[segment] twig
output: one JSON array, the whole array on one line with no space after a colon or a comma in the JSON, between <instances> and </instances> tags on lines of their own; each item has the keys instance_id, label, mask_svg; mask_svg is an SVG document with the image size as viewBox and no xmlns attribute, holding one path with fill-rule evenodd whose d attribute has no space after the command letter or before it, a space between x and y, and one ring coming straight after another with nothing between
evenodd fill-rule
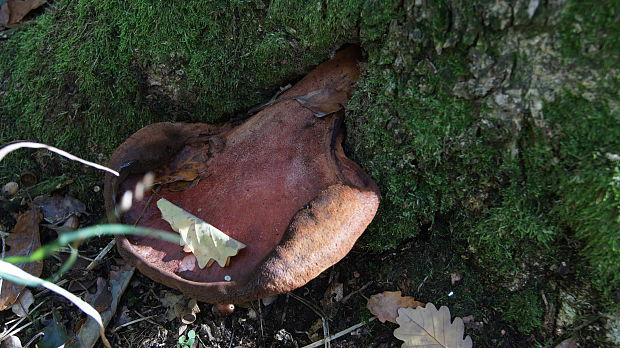
<instances>
[{"instance_id":1,"label":"twig","mask_svg":"<svg viewBox=\"0 0 620 348\"><path fill-rule=\"evenodd\" d=\"M155 322L144 316L137 311L135 309L134 311L137 315L145 320L150 323L161 328L165 328L162 325Z\"/></svg>"},{"instance_id":2,"label":"twig","mask_svg":"<svg viewBox=\"0 0 620 348\"><path fill-rule=\"evenodd\" d=\"M40 332L33 336L31 340L23 346L23 348L27 348L39 337L44 335L44 332Z\"/></svg>"},{"instance_id":3,"label":"twig","mask_svg":"<svg viewBox=\"0 0 620 348\"><path fill-rule=\"evenodd\" d=\"M31 318L27 316L25 317L18 318L12 321L7 322L6 325L7 325L11 323L16 320L17 322L10 328L0 333L0 342L1 342L7 337L15 334L22 330L23 328L27 326L33 322L30 322L29 324L17 329L14 332L13 330L26 319L30 319ZM32 309L30 311L31 313L36 310L43 305L46 301L47 300L43 300Z\"/></svg>"},{"instance_id":4,"label":"twig","mask_svg":"<svg viewBox=\"0 0 620 348\"><path fill-rule=\"evenodd\" d=\"M138 319L133 320L118 326L109 331L111 332L109 333L114 333L120 329L124 327L129 326L142 321L148 320L156 316L154 315L152 315L147 317L142 317Z\"/></svg>"},{"instance_id":5,"label":"twig","mask_svg":"<svg viewBox=\"0 0 620 348\"><path fill-rule=\"evenodd\" d=\"M288 295L291 293L287 293L287 295L285 299L285 303L284 308L282 312L281 322L281 326L283 324L286 318L286 313L287 313L286 309L287 309L290 296Z\"/></svg>"},{"instance_id":6,"label":"twig","mask_svg":"<svg viewBox=\"0 0 620 348\"><path fill-rule=\"evenodd\" d=\"M305 305L313 311L321 318L323 327L323 335L326 339L330 336L329 331L329 327L328 322L324 313L310 302L298 296L291 292L288 292L291 296L300 302ZM329 339L324 341L325 348L330 348L331 346Z\"/></svg>"},{"instance_id":7,"label":"twig","mask_svg":"<svg viewBox=\"0 0 620 348\"><path fill-rule=\"evenodd\" d=\"M46 288L40 292L34 295L35 298L42 296L44 294L46 294L51 291L52 290L50 290ZM63 279L55 283L56 285L61 286L68 282L68 280L67 279Z\"/></svg>"},{"instance_id":8,"label":"twig","mask_svg":"<svg viewBox=\"0 0 620 348\"><path fill-rule=\"evenodd\" d=\"M369 281L360 288L354 291L353 291L346 296L342 298L340 302L343 304L347 302L353 295L359 293L364 290L373 283L373 281Z\"/></svg>"},{"instance_id":9,"label":"twig","mask_svg":"<svg viewBox=\"0 0 620 348\"><path fill-rule=\"evenodd\" d=\"M11 336L13 336L18 333L22 330L31 325L32 325L33 322L28 322L28 323L18 328L13 330L14 331L8 332L6 333L5 338Z\"/></svg>"},{"instance_id":10,"label":"twig","mask_svg":"<svg viewBox=\"0 0 620 348\"><path fill-rule=\"evenodd\" d=\"M5 255L5 238L3 235L0 239L2 243L1 256L0 258L3 259L4 259ZM0 289L2 289L3 285L4 278L0 278Z\"/></svg>"},{"instance_id":11,"label":"twig","mask_svg":"<svg viewBox=\"0 0 620 348\"><path fill-rule=\"evenodd\" d=\"M324 342L328 342L336 339L356 330L361 327L376 319L376 317L371 317L368 321L359 323L339 332L333 335L312 343L301 348L313 348L321 346Z\"/></svg>"},{"instance_id":12,"label":"twig","mask_svg":"<svg viewBox=\"0 0 620 348\"><path fill-rule=\"evenodd\" d=\"M258 300L259 314L260 330L261 334L261 338L262 340L264 336L263 325L262 308L261 310L262 305L261 300Z\"/></svg>"},{"instance_id":13,"label":"twig","mask_svg":"<svg viewBox=\"0 0 620 348\"><path fill-rule=\"evenodd\" d=\"M152 201L154 196L159 194L160 186L158 186L158 187L151 190L152 192L142 210L140 214L134 223L134 226L136 226L140 221L145 213L147 209L150 205Z\"/></svg>"},{"instance_id":14,"label":"twig","mask_svg":"<svg viewBox=\"0 0 620 348\"><path fill-rule=\"evenodd\" d=\"M70 248L62 247L64 248L59 248L58 251L64 253L72 253L71 249ZM77 257L84 260L92 262L93 260L93 259L83 256L79 254L78 255Z\"/></svg>"},{"instance_id":15,"label":"twig","mask_svg":"<svg viewBox=\"0 0 620 348\"><path fill-rule=\"evenodd\" d=\"M96 259L92 260L90 264L86 267L86 271L90 271L96 267L107 254L114 246L115 244L115 240L114 237L95 258Z\"/></svg>"},{"instance_id":16,"label":"twig","mask_svg":"<svg viewBox=\"0 0 620 348\"><path fill-rule=\"evenodd\" d=\"M425 283L429 277L430 275L431 274L427 275L419 285L416 291L418 293L419 293L421 288Z\"/></svg>"}]
</instances>

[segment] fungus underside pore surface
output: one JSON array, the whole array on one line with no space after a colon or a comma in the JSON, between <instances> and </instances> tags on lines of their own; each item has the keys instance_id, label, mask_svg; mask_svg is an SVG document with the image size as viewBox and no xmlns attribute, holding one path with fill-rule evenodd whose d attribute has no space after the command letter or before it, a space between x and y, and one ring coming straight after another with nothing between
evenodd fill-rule
<instances>
[{"instance_id":1,"label":"fungus underside pore surface","mask_svg":"<svg viewBox=\"0 0 620 348\"><path fill-rule=\"evenodd\" d=\"M376 253L407 244L412 255L397 265L370 264L366 266L384 273L388 281L397 281L405 270L414 285L429 275L421 300L450 306L454 315L493 318L493 322L479 332L471 331L474 341L502 342L501 323L512 324L523 338L532 333L537 341L544 342L541 291L554 301L550 280L561 287L585 289L587 308L579 308L581 315L603 312L616 305L620 279L616 268L620 261L618 209L620 201L620 165L613 155L620 155L618 108L618 67L620 7L617 2L573 1L541 2L529 16L528 2L518 1L513 7L463 1L440 1L417 8L412 1L343 1L336 3L316 1L237 1L228 3L117 1L78 1L58 0L33 21L7 33L9 38L0 42L0 143L22 138L46 142L102 163L116 146L139 127L158 121L221 122L272 96L284 84L294 82L345 42L359 42L368 55L357 90L347 108L345 151L371 175L382 190L382 206L357 247ZM15 179L23 169L45 169L45 176L81 170L68 162L44 168L32 160L31 152L25 151L3 160L0 176L4 182ZM102 178L90 171L69 188L87 202L91 211L102 212L102 198L88 193ZM459 271L465 276L454 297L445 297L451 289L448 273ZM571 269L565 274L554 271L564 261ZM514 304L527 297L528 309Z\"/></svg>"}]
</instances>

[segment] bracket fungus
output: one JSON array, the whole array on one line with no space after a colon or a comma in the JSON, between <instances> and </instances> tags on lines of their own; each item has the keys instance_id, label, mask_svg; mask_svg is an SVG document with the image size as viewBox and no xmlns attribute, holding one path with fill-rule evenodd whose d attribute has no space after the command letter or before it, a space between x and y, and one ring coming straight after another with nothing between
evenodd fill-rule
<instances>
[{"instance_id":1,"label":"bracket fungus","mask_svg":"<svg viewBox=\"0 0 620 348\"><path fill-rule=\"evenodd\" d=\"M374 217L379 204L379 190L371 178L355 163L346 157L342 149L343 131L343 109L359 76L359 49L351 46L338 52L334 58L318 66L295 85L243 123L236 125L232 123L216 126L204 124L156 123L141 129L125 141L111 157L110 166L122 174L118 177L106 176L104 194L108 213L112 213L122 192L133 190L147 171L154 171L156 188L135 199L131 207L122 217L122 222L171 231L171 225L163 219L156 202L164 198L186 211L194 217L205 221L245 246L223 267L217 262L201 268L195 259L180 245L144 236L116 236L119 253L150 278L204 302L219 304L240 303L270 296L300 287L343 258Z\"/></svg>"}]
</instances>

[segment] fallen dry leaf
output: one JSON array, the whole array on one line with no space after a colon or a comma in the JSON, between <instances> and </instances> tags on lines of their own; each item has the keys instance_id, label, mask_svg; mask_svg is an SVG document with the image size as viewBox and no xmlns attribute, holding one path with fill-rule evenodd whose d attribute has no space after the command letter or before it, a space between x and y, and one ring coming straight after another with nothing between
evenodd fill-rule
<instances>
[{"instance_id":1,"label":"fallen dry leaf","mask_svg":"<svg viewBox=\"0 0 620 348\"><path fill-rule=\"evenodd\" d=\"M34 298L31 291L28 288L22 291L17 300L12 306L12 311L19 317L26 317L29 312L29 308L34 302Z\"/></svg>"},{"instance_id":2,"label":"fallen dry leaf","mask_svg":"<svg viewBox=\"0 0 620 348\"><path fill-rule=\"evenodd\" d=\"M401 291L385 291L385 292L373 295L368 299L367 307L371 312L374 315L382 322L389 321L395 323L398 315L398 308L415 308L419 306L425 307L424 303L417 301L412 296L401 296Z\"/></svg>"},{"instance_id":3,"label":"fallen dry leaf","mask_svg":"<svg viewBox=\"0 0 620 348\"><path fill-rule=\"evenodd\" d=\"M563 341L556 346L554 347L557 348L575 348L577 347L577 343L575 339L576 338L571 337Z\"/></svg>"},{"instance_id":4,"label":"fallen dry leaf","mask_svg":"<svg viewBox=\"0 0 620 348\"><path fill-rule=\"evenodd\" d=\"M334 278L329 284L324 294L323 298L321 302L322 307L328 317L332 317L336 312L335 308L338 303L343 299L344 295L344 288L343 284L339 282Z\"/></svg>"},{"instance_id":5,"label":"fallen dry leaf","mask_svg":"<svg viewBox=\"0 0 620 348\"><path fill-rule=\"evenodd\" d=\"M4 348L22 348L22 344L20 339L16 336L11 335L7 337L2 342L1 347Z\"/></svg>"},{"instance_id":6,"label":"fallen dry leaf","mask_svg":"<svg viewBox=\"0 0 620 348\"><path fill-rule=\"evenodd\" d=\"M176 318L181 319L182 324L190 324L195 321L200 310L197 301L194 299L189 299L181 294L177 294L167 291L169 292L165 292L164 297L160 298L161 303L166 307L166 317L169 321Z\"/></svg>"},{"instance_id":7,"label":"fallen dry leaf","mask_svg":"<svg viewBox=\"0 0 620 348\"><path fill-rule=\"evenodd\" d=\"M45 220L50 223L55 224L64 222L72 216L76 215L78 216L86 213L86 207L84 203L73 197L68 195L55 195L51 196L47 195L42 195L34 198L33 202L41 211Z\"/></svg>"},{"instance_id":8,"label":"fallen dry leaf","mask_svg":"<svg viewBox=\"0 0 620 348\"><path fill-rule=\"evenodd\" d=\"M230 257L237 255L239 249L246 248L244 244L232 238L216 228L168 201L162 198L156 203L162 214L162 218L170 223L171 227L181 235L181 245L187 247L195 256L201 269L212 264L214 259L221 267L227 267Z\"/></svg>"},{"instance_id":9,"label":"fallen dry leaf","mask_svg":"<svg viewBox=\"0 0 620 348\"><path fill-rule=\"evenodd\" d=\"M451 324L451 317L448 307L442 306L438 311L432 303L427 303L426 307L408 308L400 308L396 320L400 327L394 331L394 336L400 340L404 341L401 348L425 347L429 348L433 347L442 348L471 348L473 345L470 335L463 339L464 327L462 319L457 316Z\"/></svg>"},{"instance_id":10,"label":"fallen dry leaf","mask_svg":"<svg viewBox=\"0 0 620 348\"><path fill-rule=\"evenodd\" d=\"M7 251L5 253L4 257L29 255L34 251L40 247L39 223L43 217L37 208L33 208L19 215L17 222L12 233L6 238L5 242ZM0 279L0 311L11 307L18 297L25 286ZM41 274L43 266L41 261L22 264L17 264L17 266L34 276L39 277Z\"/></svg>"},{"instance_id":11,"label":"fallen dry leaf","mask_svg":"<svg viewBox=\"0 0 620 348\"><path fill-rule=\"evenodd\" d=\"M107 326L112 318L116 313L120 300L132 277L135 269L131 265L124 264L120 267L114 269L116 270L110 270L108 280L101 277L97 277L97 291L93 294L87 294L85 300L87 301L100 312L104 326ZM75 339L78 347L93 347L97 341L101 338L99 325L89 316L82 325L76 330L77 332Z\"/></svg>"},{"instance_id":12,"label":"fallen dry leaf","mask_svg":"<svg viewBox=\"0 0 620 348\"><path fill-rule=\"evenodd\" d=\"M52 312L52 319L43 321L42 322L45 326L43 330L44 335L41 339L37 344L37 347L44 348L53 348L64 347L66 343L68 343L70 339L67 334L66 328L62 322L58 320L58 315L55 309Z\"/></svg>"},{"instance_id":13,"label":"fallen dry leaf","mask_svg":"<svg viewBox=\"0 0 620 348\"><path fill-rule=\"evenodd\" d=\"M8 0L0 5L0 26L11 28L17 26L17 23L21 21L30 11L39 7L46 3L46 0Z\"/></svg>"},{"instance_id":14,"label":"fallen dry leaf","mask_svg":"<svg viewBox=\"0 0 620 348\"><path fill-rule=\"evenodd\" d=\"M168 321L172 320L176 318L180 318L186 306L187 299L184 295L175 293L170 291L166 291L164 295L160 300L162 304L166 309L166 317Z\"/></svg>"},{"instance_id":15,"label":"fallen dry leaf","mask_svg":"<svg viewBox=\"0 0 620 348\"><path fill-rule=\"evenodd\" d=\"M110 306L112 302L112 298L111 287L107 280L101 277L98 277L96 283L97 281L97 288L96 292L93 296L93 300L89 301L92 306L100 313L106 311Z\"/></svg>"}]
</instances>

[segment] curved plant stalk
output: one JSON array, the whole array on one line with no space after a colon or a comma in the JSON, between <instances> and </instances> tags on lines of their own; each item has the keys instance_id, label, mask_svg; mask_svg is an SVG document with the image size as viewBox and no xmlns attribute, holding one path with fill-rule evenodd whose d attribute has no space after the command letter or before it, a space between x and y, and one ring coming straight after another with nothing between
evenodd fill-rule
<instances>
[{"instance_id":1,"label":"curved plant stalk","mask_svg":"<svg viewBox=\"0 0 620 348\"><path fill-rule=\"evenodd\" d=\"M42 148L58 154L67 158L84 164L101 170L109 172L116 176L120 176L118 172L114 170L99 164L85 160L55 147L40 143L32 142L15 142L0 148L0 161L9 153L18 149L23 148L31 148L38 149Z\"/></svg>"}]
</instances>

